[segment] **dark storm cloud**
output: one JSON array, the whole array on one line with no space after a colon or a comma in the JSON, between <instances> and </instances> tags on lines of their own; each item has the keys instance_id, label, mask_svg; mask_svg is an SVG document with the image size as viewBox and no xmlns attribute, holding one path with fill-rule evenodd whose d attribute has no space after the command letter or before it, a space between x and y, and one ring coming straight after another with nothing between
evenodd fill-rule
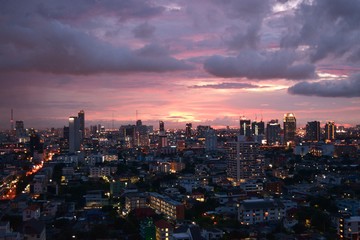
<instances>
[{"instance_id":1,"label":"dark storm cloud","mask_svg":"<svg viewBox=\"0 0 360 240\"><path fill-rule=\"evenodd\" d=\"M142 39L150 38L152 37L155 31L155 27L151 25L146 22L146 23L141 24L135 27L133 30L134 37L139 38L144 38Z\"/></svg>"},{"instance_id":2,"label":"dark storm cloud","mask_svg":"<svg viewBox=\"0 0 360 240\"><path fill-rule=\"evenodd\" d=\"M344 97L348 98L355 97L360 97L360 74L351 76L347 79L343 80L321 80L323 81L308 83L310 82L301 82L296 84L288 89L288 92L291 94L311 96L330 97Z\"/></svg>"},{"instance_id":3,"label":"dark storm cloud","mask_svg":"<svg viewBox=\"0 0 360 240\"><path fill-rule=\"evenodd\" d=\"M294 20L293 24L289 24L288 34L285 35L282 40L282 46L285 47L309 46L309 51L310 59L314 62L330 57L337 58L343 57L349 61L359 62L360 58L358 56L360 49L360 30L359 26L360 18L360 1L356 0L347 0L343 1L333 0L316 0L318 1L304 2L297 11Z\"/></svg>"},{"instance_id":4,"label":"dark storm cloud","mask_svg":"<svg viewBox=\"0 0 360 240\"><path fill-rule=\"evenodd\" d=\"M115 47L91 35L87 31L70 24L61 21L62 18L68 18L75 14L74 9L80 10L79 16L84 12L94 15L99 14L105 11L116 13L118 18L146 17L157 13L147 2L139 1L102 1L101 6L97 7L98 1L77 1L73 5L66 1L45 1L35 4L27 1L17 7L16 1L9 1L1 7L0 36L0 72L30 71L77 74L86 74L106 72L160 72L191 69L188 65L183 62L171 57L166 50L154 45L146 46L142 49L132 50L126 47ZM142 53L151 51L151 56Z\"/></svg>"},{"instance_id":5,"label":"dark storm cloud","mask_svg":"<svg viewBox=\"0 0 360 240\"><path fill-rule=\"evenodd\" d=\"M314 77L315 73L315 68L312 64L296 62L296 53L289 51L265 52L261 54L259 52L250 50L251 51L243 51L236 57L231 57L213 56L206 60L204 64L205 70L211 74L220 77L230 78L235 77L244 77L250 79L274 79L281 78L298 80L299 79L306 79Z\"/></svg>"},{"instance_id":6,"label":"dark storm cloud","mask_svg":"<svg viewBox=\"0 0 360 240\"><path fill-rule=\"evenodd\" d=\"M197 85L192 86L189 88L205 88L222 89L243 89L256 88L260 88L260 86L248 83L242 83L230 82L227 82L223 83L215 84Z\"/></svg>"},{"instance_id":7,"label":"dark storm cloud","mask_svg":"<svg viewBox=\"0 0 360 240\"><path fill-rule=\"evenodd\" d=\"M0 61L0 71L33 71L59 73L82 74L86 74L104 72L134 72L138 71L159 72L189 69L188 65L171 57L166 50L156 46L145 46L144 48L147 52L151 51L151 58L141 53L143 49L134 51L127 48L116 48L76 29L63 24L57 21L53 21L45 24L39 30L38 26L34 29L25 27L15 29L11 27L3 28L0 32L0 53L2 57Z\"/></svg>"}]
</instances>

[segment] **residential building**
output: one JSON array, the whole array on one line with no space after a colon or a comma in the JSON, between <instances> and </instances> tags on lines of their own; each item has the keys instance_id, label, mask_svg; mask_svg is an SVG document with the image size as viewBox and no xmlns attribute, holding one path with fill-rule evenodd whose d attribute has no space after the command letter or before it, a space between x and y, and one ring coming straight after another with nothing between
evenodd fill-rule
<instances>
[{"instance_id":1,"label":"residential building","mask_svg":"<svg viewBox=\"0 0 360 240\"><path fill-rule=\"evenodd\" d=\"M173 227L170 223L165 220L160 220L155 222L156 240L170 240L170 237L173 232Z\"/></svg>"},{"instance_id":2,"label":"residential building","mask_svg":"<svg viewBox=\"0 0 360 240\"><path fill-rule=\"evenodd\" d=\"M164 214L171 219L176 220L180 220L184 219L184 206L183 204L168 197L157 193L155 192L151 192L149 193L150 199L150 207L155 210L159 212Z\"/></svg>"},{"instance_id":3,"label":"residential building","mask_svg":"<svg viewBox=\"0 0 360 240\"><path fill-rule=\"evenodd\" d=\"M144 193L128 193L125 198L125 208L127 211L128 212L137 208L143 208L147 207L147 199Z\"/></svg>"},{"instance_id":4,"label":"residential building","mask_svg":"<svg viewBox=\"0 0 360 240\"><path fill-rule=\"evenodd\" d=\"M285 216L285 208L281 201L277 199L251 199L247 200L244 200L240 205L238 212L238 219L241 224L249 225L254 224L266 222L279 221Z\"/></svg>"},{"instance_id":5,"label":"residential building","mask_svg":"<svg viewBox=\"0 0 360 240\"><path fill-rule=\"evenodd\" d=\"M360 231L359 233L360 225L360 216L356 216L348 217L342 216L344 217L340 217L337 228L337 232L339 237L339 239L350 240L359 239L360 237Z\"/></svg>"},{"instance_id":6,"label":"residential building","mask_svg":"<svg viewBox=\"0 0 360 240\"><path fill-rule=\"evenodd\" d=\"M325 136L324 138L326 141L330 141L335 140L336 128L336 126L334 122L332 121L330 121L325 124Z\"/></svg>"},{"instance_id":7,"label":"residential building","mask_svg":"<svg viewBox=\"0 0 360 240\"><path fill-rule=\"evenodd\" d=\"M234 184L248 180L253 179L257 179L263 177L264 171L264 156L260 154L259 143L252 141L246 141L240 136L237 142L230 142L226 143L226 150L228 155L227 174L228 179L234 182Z\"/></svg>"}]
</instances>

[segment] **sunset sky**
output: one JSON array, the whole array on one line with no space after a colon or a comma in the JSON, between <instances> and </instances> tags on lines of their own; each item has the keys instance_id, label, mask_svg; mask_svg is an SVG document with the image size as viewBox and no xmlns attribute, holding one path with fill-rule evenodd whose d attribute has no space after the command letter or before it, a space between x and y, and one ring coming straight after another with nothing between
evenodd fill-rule
<instances>
[{"instance_id":1,"label":"sunset sky","mask_svg":"<svg viewBox=\"0 0 360 240\"><path fill-rule=\"evenodd\" d=\"M68 117L77 114L82 108L85 112L86 126L99 123L111 128L113 119L115 127L135 122L137 114L144 124L153 124L156 129L159 119L165 122L166 127L184 127L186 122L192 122L194 126L201 124L217 127L238 126L240 115L252 120L282 119L285 112L294 112L300 126L314 120L324 123L329 120L335 121L337 125L355 125L360 123L360 0L317 0L313 1L271 0L98 0L10 0L0 0L0 126L2 130L10 128L10 111L14 108L14 120L23 120L26 127L44 128L68 125Z\"/></svg>"}]
</instances>

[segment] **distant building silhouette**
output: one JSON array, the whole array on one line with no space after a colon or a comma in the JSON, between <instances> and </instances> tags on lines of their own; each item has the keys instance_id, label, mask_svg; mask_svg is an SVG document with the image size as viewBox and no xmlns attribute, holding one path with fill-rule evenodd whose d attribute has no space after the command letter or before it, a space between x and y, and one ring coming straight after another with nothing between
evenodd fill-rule
<instances>
[{"instance_id":1,"label":"distant building silhouette","mask_svg":"<svg viewBox=\"0 0 360 240\"><path fill-rule=\"evenodd\" d=\"M80 129L80 125L79 118L74 116L70 116L72 117L69 117L69 153L74 153L80 150L81 134Z\"/></svg>"},{"instance_id":2,"label":"distant building silhouette","mask_svg":"<svg viewBox=\"0 0 360 240\"><path fill-rule=\"evenodd\" d=\"M284 137L284 142L285 144L288 142L293 142L295 141L296 127L296 118L294 114L292 113L287 113L285 114L284 115L283 123Z\"/></svg>"},{"instance_id":3,"label":"distant building silhouette","mask_svg":"<svg viewBox=\"0 0 360 240\"><path fill-rule=\"evenodd\" d=\"M308 122L306 126L306 140L311 141L320 141L321 129L320 128L320 122L318 121L311 121L313 122Z\"/></svg>"},{"instance_id":4,"label":"distant building silhouette","mask_svg":"<svg viewBox=\"0 0 360 240\"><path fill-rule=\"evenodd\" d=\"M335 140L336 128L336 126L334 122L332 121L330 121L325 124L325 140L332 141L330 140Z\"/></svg>"},{"instance_id":5,"label":"distant building silhouette","mask_svg":"<svg viewBox=\"0 0 360 240\"><path fill-rule=\"evenodd\" d=\"M279 124L277 119L275 120L271 120L271 121L267 123L266 134L267 145L277 145L281 143L281 137L280 132L281 134L281 129L280 122Z\"/></svg>"},{"instance_id":6,"label":"distant building silhouette","mask_svg":"<svg viewBox=\"0 0 360 240\"><path fill-rule=\"evenodd\" d=\"M263 121L257 122L258 121L253 121L255 122L252 122L251 126L252 134L257 136L258 135L264 135L265 133L265 125Z\"/></svg>"},{"instance_id":7,"label":"distant building silhouette","mask_svg":"<svg viewBox=\"0 0 360 240\"><path fill-rule=\"evenodd\" d=\"M85 138L85 114L84 110L80 110L82 111L79 111L78 115L79 123L79 128L81 139L81 144Z\"/></svg>"},{"instance_id":8,"label":"distant building silhouette","mask_svg":"<svg viewBox=\"0 0 360 240\"><path fill-rule=\"evenodd\" d=\"M251 135L251 120L244 119L240 119L240 135L248 137L252 136Z\"/></svg>"}]
</instances>

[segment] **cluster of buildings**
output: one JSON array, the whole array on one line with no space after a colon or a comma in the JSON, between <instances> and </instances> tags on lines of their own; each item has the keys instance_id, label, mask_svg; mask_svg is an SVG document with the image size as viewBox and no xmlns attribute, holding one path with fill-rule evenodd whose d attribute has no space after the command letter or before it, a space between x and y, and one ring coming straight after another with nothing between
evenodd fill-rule
<instances>
[{"instance_id":1,"label":"cluster of buildings","mask_svg":"<svg viewBox=\"0 0 360 240\"><path fill-rule=\"evenodd\" d=\"M214 129L210 126L199 125L194 129L191 123L186 123L185 129L170 130L165 128L165 123L160 120L158 128L145 125L138 119L135 124L122 125L117 129L107 129L100 125L85 127L85 113L82 109L77 116L69 116L69 124L63 128L43 130L25 129L23 121L16 121L12 130L0 133L0 175L2 182L0 189L0 239L60 239L62 227L57 225L57 221L67 221L71 230L71 238L83 238L99 225L110 228L104 237L121 239L124 235L131 239L180 239L185 240L222 239L226 236L262 238L270 236L281 239L277 229L280 224L288 237L307 236L314 237L314 230L319 228L310 213L304 217L298 217L309 208L328 220L335 232L315 231L323 237L335 236L342 239L355 239L359 237L360 197L358 193L360 186L359 168L360 154L360 126L347 129L328 121L322 129L319 121L308 122L304 129L297 127L295 113L285 113L282 126L277 119L266 122L240 118L238 128ZM114 222L131 221L136 228L132 230L122 226L114 227ZM11 220L22 216L21 223ZM109 214L108 207L115 216ZM327 199L318 203L319 199Z\"/></svg>"}]
</instances>

